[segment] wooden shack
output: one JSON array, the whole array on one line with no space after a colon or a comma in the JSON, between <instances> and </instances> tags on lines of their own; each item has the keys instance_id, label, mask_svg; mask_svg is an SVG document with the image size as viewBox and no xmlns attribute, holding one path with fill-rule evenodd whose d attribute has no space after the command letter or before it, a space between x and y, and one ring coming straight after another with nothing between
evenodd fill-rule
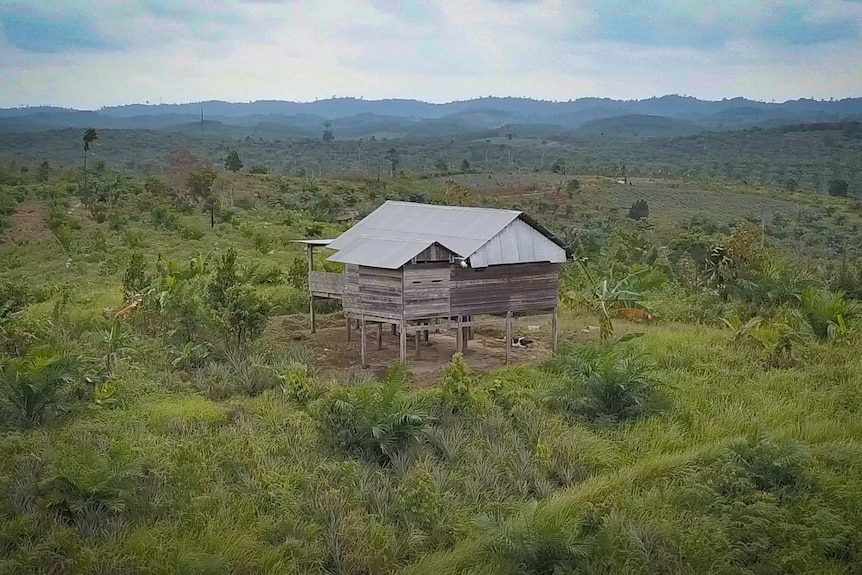
<instances>
[{"instance_id":1,"label":"wooden shack","mask_svg":"<svg viewBox=\"0 0 862 575\"><path fill-rule=\"evenodd\" d=\"M350 335L352 321L358 321L361 334L362 363L365 364L365 332L367 324L377 324L379 346L383 325L390 324L395 332L400 333L400 359L407 361L407 333L415 334L417 350L420 336L428 337L428 331L456 327L458 351L465 351L474 316L488 314L507 317L507 358L511 337L511 319L514 314L552 313L552 346L556 347L559 265L567 260L566 250L554 236L521 211L481 208L446 206L388 201L334 240L300 240L308 246L312 328L315 329L314 301L321 298L341 299ZM327 260L344 264L346 271L342 274L313 271L314 248L322 245L336 251Z\"/></svg>"}]
</instances>

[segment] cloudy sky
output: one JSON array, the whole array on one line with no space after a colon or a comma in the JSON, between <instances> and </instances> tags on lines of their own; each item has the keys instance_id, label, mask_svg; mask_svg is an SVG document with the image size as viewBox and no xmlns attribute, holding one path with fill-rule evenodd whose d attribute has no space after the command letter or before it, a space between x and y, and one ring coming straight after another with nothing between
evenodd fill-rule
<instances>
[{"instance_id":1,"label":"cloudy sky","mask_svg":"<svg viewBox=\"0 0 862 575\"><path fill-rule=\"evenodd\" d=\"M740 95L763 100L862 96L862 0L459 0L0 0L0 106L49 104L89 108L131 102L282 99L303 101L336 96L417 98L437 102L491 95L509 95L564 100L585 96L636 98L675 93L713 99Z\"/></svg>"}]
</instances>

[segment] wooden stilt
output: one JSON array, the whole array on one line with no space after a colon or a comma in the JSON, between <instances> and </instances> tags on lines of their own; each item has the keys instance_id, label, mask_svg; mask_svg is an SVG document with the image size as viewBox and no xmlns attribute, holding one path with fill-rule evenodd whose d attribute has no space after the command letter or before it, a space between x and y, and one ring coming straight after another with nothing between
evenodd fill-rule
<instances>
[{"instance_id":1,"label":"wooden stilt","mask_svg":"<svg viewBox=\"0 0 862 575\"><path fill-rule=\"evenodd\" d=\"M349 343L352 339L352 321L353 320L348 317L346 319L346 334L347 340Z\"/></svg>"},{"instance_id":2,"label":"wooden stilt","mask_svg":"<svg viewBox=\"0 0 862 575\"><path fill-rule=\"evenodd\" d=\"M313 246L307 243L308 276L309 288L309 298L310 314L311 332L316 334L316 326L315 309L314 305L315 301L315 297L311 292L311 278L313 270Z\"/></svg>"},{"instance_id":3,"label":"wooden stilt","mask_svg":"<svg viewBox=\"0 0 862 575\"><path fill-rule=\"evenodd\" d=\"M507 366L510 360L510 350L512 343L512 311L507 312L506 319L506 331L505 354L505 362Z\"/></svg>"},{"instance_id":4,"label":"wooden stilt","mask_svg":"<svg viewBox=\"0 0 862 575\"><path fill-rule=\"evenodd\" d=\"M558 308L554 306L552 313L552 350L556 352L558 345Z\"/></svg>"},{"instance_id":5,"label":"wooden stilt","mask_svg":"<svg viewBox=\"0 0 862 575\"><path fill-rule=\"evenodd\" d=\"M467 328L468 330L468 339L470 340L474 340L475 338L475 330L473 324L472 326L473 320L473 316L468 316L468 320L470 324L472 325Z\"/></svg>"},{"instance_id":6,"label":"wooden stilt","mask_svg":"<svg viewBox=\"0 0 862 575\"><path fill-rule=\"evenodd\" d=\"M457 316L456 335L456 352L461 353L463 352L462 345L463 332L462 327L462 316Z\"/></svg>"},{"instance_id":7,"label":"wooden stilt","mask_svg":"<svg viewBox=\"0 0 862 575\"><path fill-rule=\"evenodd\" d=\"M461 339L462 347L462 353L466 354L468 348L468 344L470 337L470 326L462 326L462 335ZM470 322L471 316L466 316L467 322Z\"/></svg>"},{"instance_id":8,"label":"wooden stilt","mask_svg":"<svg viewBox=\"0 0 862 575\"><path fill-rule=\"evenodd\" d=\"M397 328L396 324L393 323L391 327L391 332L393 336L397 335Z\"/></svg>"},{"instance_id":9,"label":"wooden stilt","mask_svg":"<svg viewBox=\"0 0 862 575\"><path fill-rule=\"evenodd\" d=\"M400 359L401 363L406 363L407 359L407 351L406 332L406 328L404 320L401 320L400 327Z\"/></svg>"},{"instance_id":10,"label":"wooden stilt","mask_svg":"<svg viewBox=\"0 0 862 575\"><path fill-rule=\"evenodd\" d=\"M414 334L415 342L415 358L418 360L420 357L420 345L421 335L422 337L421 331L417 330Z\"/></svg>"},{"instance_id":11,"label":"wooden stilt","mask_svg":"<svg viewBox=\"0 0 862 575\"><path fill-rule=\"evenodd\" d=\"M367 367L366 339L366 324L364 315L362 315L360 319L360 338L361 360L361 367L363 368Z\"/></svg>"},{"instance_id":12,"label":"wooden stilt","mask_svg":"<svg viewBox=\"0 0 862 575\"><path fill-rule=\"evenodd\" d=\"M427 330L424 330L424 340L427 344L429 341L429 330L425 329Z\"/></svg>"},{"instance_id":13,"label":"wooden stilt","mask_svg":"<svg viewBox=\"0 0 862 575\"><path fill-rule=\"evenodd\" d=\"M378 351L383 349L382 338L383 328L383 324L382 322L378 322L377 327L377 347Z\"/></svg>"},{"instance_id":14,"label":"wooden stilt","mask_svg":"<svg viewBox=\"0 0 862 575\"><path fill-rule=\"evenodd\" d=\"M316 298L312 294L310 297L310 310L311 332L316 334L316 325L315 304Z\"/></svg>"}]
</instances>

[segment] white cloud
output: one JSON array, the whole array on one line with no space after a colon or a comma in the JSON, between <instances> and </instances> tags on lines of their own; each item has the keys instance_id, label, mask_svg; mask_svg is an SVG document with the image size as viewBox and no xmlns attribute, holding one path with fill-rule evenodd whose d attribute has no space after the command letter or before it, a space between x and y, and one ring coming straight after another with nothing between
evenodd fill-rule
<instances>
[{"instance_id":1,"label":"white cloud","mask_svg":"<svg viewBox=\"0 0 862 575\"><path fill-rule=\"evenodd\" d=\"M0 105L51 104L91 107L136 101L171 101L281 99L306 100L338 94L370 98L405 97L442 101L488 95L517 95L566 100L583 96L640 97L680 92L708 98L741 95L763 99L858 95L862 73L862 42L855 33L862 21L862 2L823 0L816 4L774 0L697 3L681 0L655 0L649 13L625 11L629 4L590 0L451 0L434 2L383 0L174 0L67 2L61 14L49 0L27 1L26 8L59 18L72 14L86 14L99 31L120 47L93 53L31 53L0 43ZM710 41L661 29L606 30L601 23L623 22L639 28L650 20L662 26L667 22L710 30ZM797 36L810 31L813 45L782 43L780 24ZM836 34L827 26L838 18L848 23ZM769 38L761 31L780 14ZM0 8L0 13L23 6L19 3ZM621 11L626 20L610 20Z\"/></svg>"}]
</instances>

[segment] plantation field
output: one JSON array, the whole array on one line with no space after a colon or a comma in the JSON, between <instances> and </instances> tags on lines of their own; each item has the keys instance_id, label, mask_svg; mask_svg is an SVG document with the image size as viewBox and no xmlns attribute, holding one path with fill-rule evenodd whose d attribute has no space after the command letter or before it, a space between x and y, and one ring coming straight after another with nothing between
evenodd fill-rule
<instances>
[{"instance_id":1,"label":"plantation field","mask_svg":"<svg viewBox=\"0 0 862 575\"><path fill-rule=\"evenodd\" d=\"M96 574L390 573L433 574L855 574L862 570L862 380L860 216L852 200L719 183L635 178L629 187L609 178L580 177L580 189L568 191L568 176L453 176L446 178L317 178L225 172L200 162L145 179L106 167L90 171L86 187L75 169L0 170L3 225L0 247L0 574ZM318 334L308 333L307 264L295 238L334 236L386 199L520 207L553 229L579 259L561 270L561 349L550 354L546 318L520 319L519 331L538 340L532 348L513 350L513 365L505 367L499 327L480 329L465 357L454 356L450 334L433 334L420 359L399 367L392 335L377 352L375 329L368 330L371 369L359 369L358 334L348 346L337 303L322 308ZM633 201L648 201L650 215L639 222L625 216ZM340 270L319 256L317 269Z\"/></svg>"},{"instance_id":2,"label":"plantation field","mask_svg":"<svg viewBox=\"0 0 862 575\"><path fill-rule=\"evenodd\" d=\"M816 202L779 190L761 186L737 184L636 177L628 178L625 184L618 183L622 178L544 174L490 174L455 175L441 180L449 180L485 195L511 202L532 199L570 205L574 216L602 214L615 210L624 215L633 203L642 199L648 202L653 220L659 225L688 223L693 218L709 218L721 226L750 218L764 218L770 223L776 213L790 218L809 213L816 209ZM580 182L580 190L570 195L560 193L573 178Z\"/></svg>"}]
</instances>

